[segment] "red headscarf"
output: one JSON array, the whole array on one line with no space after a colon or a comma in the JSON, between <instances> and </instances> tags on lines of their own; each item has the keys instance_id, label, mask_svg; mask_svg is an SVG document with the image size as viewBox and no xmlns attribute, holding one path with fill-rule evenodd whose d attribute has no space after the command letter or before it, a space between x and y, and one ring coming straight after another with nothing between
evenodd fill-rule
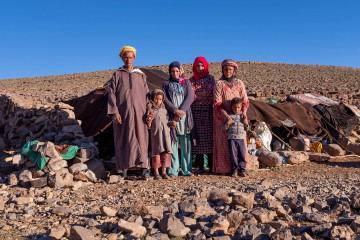
<instances>
[{"instance_id":1,"label":"red headscarf","mask_svg":"<svg viewBox=\"0 0 360 240\"><path fill-rule=\"evenodd\" d=\"M193 72L195 80L198 80L209 75L209 65L207 61L204 57L200 56L195 59L193 66ZM196 68L199 63L200 62L204 65L204 69L203 73L198 73Z\"/></svg>"}]
</instances>

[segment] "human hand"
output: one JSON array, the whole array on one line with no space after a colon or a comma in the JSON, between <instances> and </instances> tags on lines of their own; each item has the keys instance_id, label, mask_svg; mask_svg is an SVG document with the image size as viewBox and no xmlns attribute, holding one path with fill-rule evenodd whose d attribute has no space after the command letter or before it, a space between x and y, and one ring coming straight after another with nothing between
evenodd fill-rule
<instances>
[{"instance_id":1,"label":"human hand","mask_svg":"<svg viewBox=\"0 0 360 240\"><path fill-rule=\"evenodd\" d=\"M176 116L175 115L174 120L176 122L178 122L182 119L180 117Z\"/></svg>"},{"instance_id":2,"label":"human hand","mask_svg":"<svg viewBox=\"0 0 360 240\"><path fill-rule=\"evenodd\" d=\"M181 110L177 109L175 112L175 115L179 117L181 119L185 114L185 112Z\"/></svg>"},{"instance_id":3,"label":"human hand","mask_svg":"<svg viewBox=\"0 0 360 240\"><path fill-rule=\"evenodd\" d=\"M113 116L113 123L120 125L122 124L122 120L120 114L119 113L115 113Z\"/></svg>"},{"instance_id":4,"label":"human hand","mask_svg":"<svg viewBox=\"0 0 360 240\"><path fill-rule=\"evenodd\" d=\"M230 117L229 117L226 122L226 127L228 128L233 122L232 118Z\"/></svg>"},{"instance_id":5,"label":"human hand","mask_svg":"<svg viewBox=\"0 0 360 240\"><path fill-rule=\"evenodd\" d=\"M170 120L169 125L171 128L175 128L176 126L176 122L175 121L171 121Z\"/></svg>"},{"instance_id":6,"label":"human hand","mask_svg":"<svg viewBox=\"0 0 360 240\"><path fill-rule=\"evenodd\" d=\"M153 122L152 121L154 117L154 115L152 111L150 110L148 110L147 115L147 121Z\"/></svg>"},{"instance_id":7,"label":"human hand","mask_svg":"<svg viewBox=\"0 0 360 240\"><path fill-rule=\"evenodd\" d=\"M245 114L245 117L242 117L243 122L245 126L248 126L249 122L247 117Z\"/></svg>"},{"instance_id":8,"label":"human hand","mask_svg":"<svg viewBox=\"0 0 360 240\"><path fill-rule=\"evenodd\" d=\"M241 117L242 120L247 119L247 115L246 112L242 112Z\"/></svg>"}]
</instances>

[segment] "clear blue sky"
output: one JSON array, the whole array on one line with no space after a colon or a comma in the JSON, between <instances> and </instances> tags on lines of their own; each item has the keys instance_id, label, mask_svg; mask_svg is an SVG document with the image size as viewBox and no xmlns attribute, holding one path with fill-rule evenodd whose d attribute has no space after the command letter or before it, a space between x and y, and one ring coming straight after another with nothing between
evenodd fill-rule
<instances>
[{"instance_id":1,"label":"clear blue sky","mask_svg":"<svg viewBox=\"0 0 360 240\"><path fill-rule=\"evenodd\" d=\"M114 69L122 65L118 53L123 45L132 45L139 51L134 64L139 66L167 64L174 60L190 64L197 56L202 55L210 61L221 61L226 58L232 58L241 61L256 61L343 66L360 68L360 0L304 0L300 1L290 0L236 0L232 1L218 0L158 1L86 0L48 0L44 1L14 0L1 0L0 5L0 79L53 75Z\"/></svg>"}]
</instances>

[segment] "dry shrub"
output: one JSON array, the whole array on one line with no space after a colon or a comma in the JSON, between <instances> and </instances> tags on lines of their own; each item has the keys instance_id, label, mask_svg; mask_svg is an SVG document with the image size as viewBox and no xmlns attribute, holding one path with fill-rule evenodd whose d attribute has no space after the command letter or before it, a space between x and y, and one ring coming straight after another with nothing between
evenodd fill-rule
<instances>
[{"instance_id":1,"label":"dry shrub","mask_svg":"<svg viewBox=\"0 0 360 240\"><path fill-rule=\"evenodd\" d=\"M132 207L133 211L135 215L139 215L143 216L148 214L148 210L146 206L143 202L135 202L133 206Z\"/></svg>"}]
</instances>

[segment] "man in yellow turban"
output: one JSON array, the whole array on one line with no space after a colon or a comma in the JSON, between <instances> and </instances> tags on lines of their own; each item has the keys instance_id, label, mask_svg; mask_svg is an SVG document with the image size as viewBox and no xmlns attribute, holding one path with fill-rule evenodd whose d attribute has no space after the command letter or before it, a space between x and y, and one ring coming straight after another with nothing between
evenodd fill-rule
<instances>
[{"instance_id":1,"label":"man in yellow turban","mask_svg":"<svg viewBox=\"0 0 360 240\"><path fill-rule=\"evenodd\" d=\"M126 46L121 49L119 54L125 64L115 71L110 82L108 93L108 115L112 116L113 122L116 170L123 172L123 177L127 177L127 169L135 167L139 167L143 169L142 178L147 181L150 178L148 152L148 131L145 119L153 116L151 109L151 105L147 97L149 91L146 80L146 75L139 69L133 68L133 62L136 56L136 49L130 46Z\"/></svg>"},{"instance_id":2,"label":"man in yellow turban","mask_svg":"<svg viewBox=\"0 0 360 240\"><path fill-rule=\"evenodd\" d=\"M122 59L123 57L125 52L133 52L134 56L135 59L136 57L136 49L133 47L129 46L125 46L122 48L121 49L119 53L119 55Z\"/></svg>"}]
</instances>

